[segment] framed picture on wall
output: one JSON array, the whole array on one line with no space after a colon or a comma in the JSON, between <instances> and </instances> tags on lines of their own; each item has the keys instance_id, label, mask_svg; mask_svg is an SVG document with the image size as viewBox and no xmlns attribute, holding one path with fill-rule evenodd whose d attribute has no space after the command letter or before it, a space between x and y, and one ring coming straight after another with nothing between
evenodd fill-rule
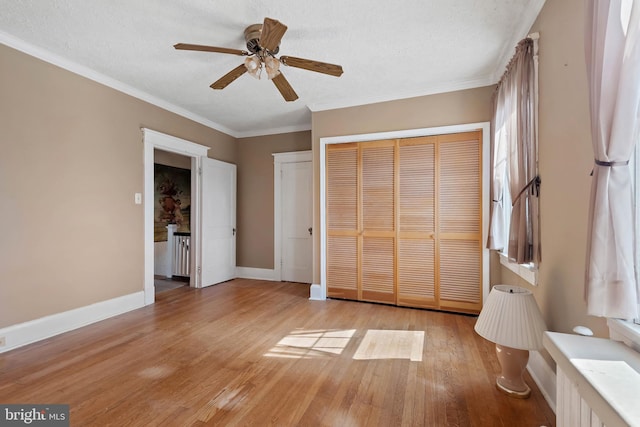
<instances>
[{"instance_id":1,"label":"framed picture on wall","mask_svg":"<svg viewBox=\"0 0 640 427\"><path fill-rule=\"evenodd\" d=\"M167 231L166 226L169 224L177 224L177 232L190 232L190 210L191 200L190 196L191 184L191 171L189 170L155 163L154 166L154 194L155 198L154 213L154 242L167 241Z\"/></svg>"}]
</instances>

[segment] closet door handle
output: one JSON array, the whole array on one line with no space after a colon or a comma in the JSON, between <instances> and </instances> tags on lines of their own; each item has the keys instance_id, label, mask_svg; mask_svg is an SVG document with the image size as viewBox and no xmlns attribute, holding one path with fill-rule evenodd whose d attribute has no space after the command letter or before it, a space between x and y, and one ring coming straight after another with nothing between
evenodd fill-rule
<instances>
[{"instance_id":1,"label":"closet door handle","mask_svg":"<svg viewBox=\"0 0 640 427\"><path fill-rule=\"evenodd\" d=\"M309 235L312 235L312 229L313 231L312 227L309 227L308 229Z\"/></svg>"}]
</instances>

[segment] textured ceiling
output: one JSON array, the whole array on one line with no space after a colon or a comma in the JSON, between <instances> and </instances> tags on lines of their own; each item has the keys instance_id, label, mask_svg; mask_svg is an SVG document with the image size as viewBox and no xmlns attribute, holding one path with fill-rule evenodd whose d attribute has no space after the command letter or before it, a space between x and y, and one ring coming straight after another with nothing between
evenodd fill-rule
<instances>
[{"instance_id":1,"label":"textured ceiling","mask_svg":"<svg viewBox=\"0 0 640 427\"><path fill-rule=\"evenodd\" d=\"M19 49L161 106L237 137L311 129L311 111L364 104L492 84L499 78L519 39L525 36L545 0L408 0L394 1L362 0L55 0L1 0L0 5L0 42ZM243 57L218 53L178 51L171 47L178 42L211 45L245 50L243 31L248 25L262 22L265 16L277 19L289 27L280 46L280 54L294 56L342 65L344 73L340 78L284 66L282 71L300 97L296 102L285 102L273 84L266 79L256 80L246 73L223 90L211 90L208 85L244 61Z\"/></svg>"}]
</instances>

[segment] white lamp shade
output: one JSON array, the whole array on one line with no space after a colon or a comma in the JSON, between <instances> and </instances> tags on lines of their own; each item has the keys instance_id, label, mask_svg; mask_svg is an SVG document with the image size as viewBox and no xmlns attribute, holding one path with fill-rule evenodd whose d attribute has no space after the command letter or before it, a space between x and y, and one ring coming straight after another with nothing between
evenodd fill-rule
<instances>
[{"instance_id":1,"label":"white lamp shade","mask_svg":"<svg viewBox=\"0 0 640 427\"><path fill-rule=\"evenodd\" d=\"M538 350L542 348L542 342L543 332L547 329L534 297L530 291L521 287L506 285L494 285L481 311L474 328L479 335L490 341L500 345L523 350Z\"/></svg>"}]
</instances>

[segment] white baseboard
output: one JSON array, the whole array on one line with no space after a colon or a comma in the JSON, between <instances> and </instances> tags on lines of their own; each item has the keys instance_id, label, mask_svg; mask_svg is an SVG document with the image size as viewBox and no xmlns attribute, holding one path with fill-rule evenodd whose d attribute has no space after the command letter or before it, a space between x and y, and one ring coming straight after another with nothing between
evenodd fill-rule
<instances>
[{"instance_id":1,"label":"white baseboard","mask_svg":"<svg viewBox=\"0 0 640 427\"><path fill-rule=\"evenodd\" d=\"M326 296L323 291L322 286L319 284L311 284L310 291L310 300L317 300L322 301L326 300Z\"/></svg>"},{"instance_id":2,"label":"white baseboard","mask_svg":"<svg viewBox=\"0 0 640 427\"><path fill-rule=\"evenodd\" d=\"M82 307L29 321L0 329L0 336L5 338L6 345L0 348L1 353L39 341L66 332L145 306L144 291L134 293Z\"/></svg>"},{"instance_id":3,"label":"white baseboard","mask_svg":"<svg viewBox=\"0 0 640 427\"><path fill-rule=\"evenodd\" d=\"M552 368L547 363L538 351L530 351L529 362L528 361L527 369L543 395L545 399L553 411L556 412L556 375Z\"/></svg>"},{"instance_id":4,"label":"white baseboard","mask_svg":"<svg viewBox=\"0 0 640 427\"><path fill-rule=\"evenodd\" d=\"M275 281L275 270L271 269L266 269L246 267L236 267L236 277L240 278L262 280Z\"/></svg>"}]
</instances>

